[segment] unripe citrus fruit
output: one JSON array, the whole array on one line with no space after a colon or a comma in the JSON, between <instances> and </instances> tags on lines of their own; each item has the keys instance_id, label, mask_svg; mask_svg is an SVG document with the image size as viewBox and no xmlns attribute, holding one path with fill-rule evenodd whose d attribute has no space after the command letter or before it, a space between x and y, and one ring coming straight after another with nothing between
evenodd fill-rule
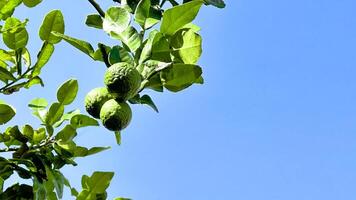
<instances>
[{"instance_id":1,"label":"unripe citrus fruit","mask_svg":"<svg viewBox=\"0 0 356 200\"><path fill-rule=\"evenodd\" d=\"M118 100L123 101L127 100L134 96L137 93L141 83L141 76L139 72L133 67L131 66L127 63L121 62L123 63L117 63L109 67L105 73L104 82L107 87L108 91L115 94Z\"/></svg>"},{"instance_id":2,"label":"unripe citrus fruit","mask_svg":"<svg viewBox=\"0 0 356 200\"><path fill-rule=\"evenodd\" d=\"M130 106L125 102L119 102L115 99L111 99L104 104L100 112L100 118L103 124L108 130L115 131L120 131L127 127L129 124L131 120L132 116L132 112Z\"/></svg>"},{"instance_id":3,"label":"unripe citrus fruit","mask_svg":"<svg viewBox=\"0 0 356 200\"><path fill-rule=\"evenodd\" d=\"M99 87L101 88L96 88L92 90L86 95L85 100L85 107L88 113L95 118L97 118L97 120L100 116L100 110L104 103L113 98L115 98L108 92L107 88L103 87Z\"/></svg>"}]
</instances>

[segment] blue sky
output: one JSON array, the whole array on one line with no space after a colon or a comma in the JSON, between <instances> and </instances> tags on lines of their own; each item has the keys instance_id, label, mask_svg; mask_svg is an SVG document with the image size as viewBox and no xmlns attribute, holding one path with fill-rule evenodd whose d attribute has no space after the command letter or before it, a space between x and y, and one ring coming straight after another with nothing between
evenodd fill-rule
<instances>
[{"instance_id":1,"label":"blue sky","mask_svg":"<svg viewBox=\"0 0 356 200\"><path fill-rule=\"evenodd\" d=\"M356 199L356 163L355 159L356 145L356 78L356 15L354 11L356 2L352 0L310 0L288 1L239 0L226 2L228 6L223 10L207 7L203 8L196 21L201 27L204 40L204 54L200 62L204 70L205 84L201 86L194 86L181 93L154 93L149 91L160 110L159 115L144 106L133 106L134 114L132 123L123 133L123 145L116 147L113 135L102 128L88 128L79 133L77 143L86 146L108 145L113 146L112 150L84 159L78 159L79 166L65 168L64 173L69 176L73 184L79 188L81 174L91 174L94 170L116 171L109 191L109 198L124 196L139 200L178 200L182 199L221 200L319 200ZM28 101L37 96L55 101L55 89L71 76L79 79L80 89L78 98L72 108L83 109L83 100L86 93L95 87L102 86L105 65L91 60L65 43L61 43L56 48L55 55L43 71L43 78L46 84L45 88L35 87L4 99L18 108L18 115L12 123L37 123L26 107ZM102 32L85 27L83 23L87 14L95 12L86 1L67 1L46 1L36 9L21 9L16 12L22 19L30 15L29 27L31 34L30 49L34 52L42 46L36 34L44 14L53 9L62 9L66 20L67 34L96 43L100 40L110 44L116 44ZM108 7L111 1L101 1L102 7Z\"/></svg>"}]
</instances>

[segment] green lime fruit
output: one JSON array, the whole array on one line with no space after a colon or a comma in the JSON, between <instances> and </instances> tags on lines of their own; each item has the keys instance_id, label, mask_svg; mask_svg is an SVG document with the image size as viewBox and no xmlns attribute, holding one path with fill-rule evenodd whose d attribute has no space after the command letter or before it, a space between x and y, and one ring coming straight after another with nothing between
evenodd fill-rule
<instances>
[{"instance_id":1,"label":"green lime fruit","mask_svg":"<svg viewBox=\"0 0 356 200\"><path fill-rule=\"evenodd\" d=\"M141 84L141 76L139 72L133 67L127 63L117 63L109 67L105 73L104 82L107 87L108 91L114 94L119 101L125 101L135 96L139 89Z\"/></svg>"},{"instance_id":2,"label":"green lime fruit","mask_svg":"<svg viewBox=\"0 0 356 200\"><path fill-rule=\"evenodd\" d=\"M132 112L130 106L125 102L119 102L115 99L111 99L104 104L100 112L100 118L103 124L108 130L115 131L120 131L126 128L129 124L131 120L132 116Z\"/></svg>"},{"instance_id":3,"label":"green lime fruit","mask_svg":"<svg viewBox=\"0 0 356 200\"><path fill-rule=\"evenodd\" d=\"M92 90L86 95L85 100L85 106L86 110L89 114L95 118L99 119L100 117L100 111L104 103L108 101L109 100L115 98L108 92L107 88L103 87L99 87L101 88L96 88Z\"/></svg>"}]
</instances>

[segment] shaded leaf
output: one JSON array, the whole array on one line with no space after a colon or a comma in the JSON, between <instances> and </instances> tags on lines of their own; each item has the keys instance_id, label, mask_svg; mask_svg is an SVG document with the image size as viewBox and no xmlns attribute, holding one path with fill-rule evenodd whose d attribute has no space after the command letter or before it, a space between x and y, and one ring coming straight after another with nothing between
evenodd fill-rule
<instances>
[{"instance_id":1,"label":"shaded leaf","mask_svg":"<svg viewBox=\"0 0 356 200\"><path fill-rule=\"evenodd\" d=\"M70 121L71 125L75 128L78 128L90 126L99 126L99 123L93 118L83 114L77 114L73 116Z\"/></svg>"},{"instance_id":2,"label":"shaded leaf","mask_svg":"<svg viewBox=\"0 0 356 200\"><path fill-rule=\"evenodd\" d=\"M167 68L161 72L161 79L164 86L164 87L173 92L177 92L182 90L188 87L194 83L201 76L202 72L202 71L200 67L196 65L186 64L173 64L173 66L168 68Z\"/></svg>"},{"instance_id":3,"label":"shaded leaf","mask_svg":"<svg viewBox=\"0 0 356 200\"><path fill-rule=\"evenodd\" d=\"M16 110L9 105L8 105L4 103L0 103L0 125L4 124L11 120L15 115L16 114Z\"/></svg>"},{"instance_id":4,"label":"shaded leaf","mask_svg":"<svg viewBox=\"0 0 356 200\"><path fill-rule=\"evenodd\" d=\"M88 15L86 19L86 22L85 22L87 26L99 29L102 29L103 27L103 20L101 16L97 14L90 14L92 15Z\"/></svg>"}]
</instances>

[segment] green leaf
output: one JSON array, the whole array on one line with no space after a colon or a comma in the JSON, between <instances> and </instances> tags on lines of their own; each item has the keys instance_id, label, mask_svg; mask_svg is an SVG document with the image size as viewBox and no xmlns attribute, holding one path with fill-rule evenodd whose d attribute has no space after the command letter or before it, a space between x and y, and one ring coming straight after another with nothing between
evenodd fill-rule
<instances>
[{"instance_id":1,"label":"green leaf","mask_svg":"<svg viewBox=\"0 0 356 200\"><path fill-rule=\"evenodd\" d=\"M4 0L2 0L1 3L3 5L0 10L0 18L4 20L11 16L13 13L16 7L20 5L22 2L22 0L8 0L5 4Z\"/></svg>"},{"instance_id":2,"label":"green leaf","mask_svg":"<svg viewBox=\"0 0 356 200\"><path fill-rule=\"evenodd\" d=\"M61 41L62 38L52 34L52 32L57 32L63 34L65 30L64 19L62 14L60 10L53 10L47 14L40 28L39 34L40 38L44 41L46 41L52 44L55 44Z\"/></svg>"},{"instance_id":3,"label":"green leaf","mask_svg":"<svg viewBox=\"0 0 356 200\"><path fill-rule=\"evenodd\" d=\"M46 190L43 184L39 181L38 180L37 178L34 179L33 190L34 196L34 200L41 200L46 199Z\"/></svg>"},{"instance_id":4,"label":"green leaf","mask_svg":"<svg viewBox=\"0 0 356 200\"><path fill-rule=\"evenodd\" d=\"M167 10L164 12L161 26L160 31L165 34L168 35L172 35L178 30L185 25L193 21L198 13L201 6L203 2L200 0L196 0L182 5L176 6Z\"/></svg>"},{"instance_id":5,"label":"green leaf","mask_svg":"<svg viewBox=\"0 0 356 200\"><path fill-rule=\"evenodd\" d=\"M143 49L141 52L140 58L139 59L139 63L142 63L147 60L151 57L152 49L153 42L155 37L158 32L157 30L152 30L154 31L151 31L146 41L145 42Z\"/></svg>"},{"instance_id":6,"label":"green leaf","mask_svg":"<svg viewBox=\"0 0 356 200\"><path fill-rule=\"evenodd\" d=\"M103 30L109 34L116 33L114 34L119 34L128 28L128 27L130 23L130 18L131 18L130 14L126 9L119 7L110 7L106 12L105 17L103 21Z\"/></svg>"},{"instance_id":7,"label":"green leaf","mask_svg":"<svg viewBox=\"0 0 356 200\"><path fill-rule=\"evenodd\" d=\"M73 140L73 139L77 134L75 127L74 127L71 125L67 125L59 132L58 133L55 138L57 139L55 140L59 140L65 143Z\"/></svg>"},{"instance_id":8,"label":"green leaf","mask_svg":"<svg viewBox=\"0 0 356 200\"><path fill-rule=\"evenodd\" d=\"M33 130L32 126L28 125L25 125L22 130L22 132L24 135L26 137L30 140L34 139L33 138L34 132L34 128Z\"/></svg>"},{"instance_id":9,"label":"green leaf","mask_svg":"<svg viewBox=\"0 0 356 200\"><path fill-rule=\"evenodd\" d=\"M99 29L102 29L103 27L103 20L101 16L97 14L90 14L92 15L88 15L86 19L86 22L85 22L87 26Z\"/></svg>"},{"instance_id":10,"label":"green leaf","mask_svg":"<svg viewBox=\"0 0 356 200\"><path fill-rule=\"evenodd\" d=\"M40 84L43 88L44 84L41 78L37 76L34 77L29 79L24 86L27 90L28 89L34 85Z\"/></svg>"},{"instance_id":11,"label":"green leaf","mask_svg":"<svg viewBox=\"0 0 356 200\"><path fill-rule=\"evenodd\" d=\"M173 92L177 92L182 90L190 86L201 76L202 72L201 68L199 66L190 64L173 64L173 66L168 68L167 68L161 72L161 79L163 84L165 88Z\"/></svg>"},{"instance_id":12,"label":"green leaf","mask_svg":"<svg viewBox=\"0 0 356 200\"><path fill-rule=\"evenodd\" d=\"M171 45L173 49L172 52L173 56L174 56L182 61L186 64L196 64L200 57L202 53L202 39L200 35L196 33L192 30L180 30L172 37L171 41Z\"/></svg>"},{"instance_id":13,"label":"green leaf","mask_svg":"<svg viewBox=\"0 0 356 200\"><path fill-rule=\"evenodd\" d=\"M45 123L48 125L52 125L61 119L62 116L64 112L64 108L63 104L56 102L51 105L48 112L47 113L45 117Z\"/></svg>"},{"instance_id":14,"label":"green leaf","mask_svg":"<svg viewBox=\"0 0 356 200\"><path fill-rule=\"evenodd\" d=\"M151 1L149 0L141 0L137 6L136 8L135 15L135 21L143 28L145 28L145 26L147 18L149 18L151 3Z\"/></svg>"},{"instance_id":15,"label":"green leaf","mask_svg":"<svg viewBox=\"0 0 356 200\"><path fill-rule=\"evenodd\" d=\"M135 21L144 29L148 29L150 28L159 22L162 16L162 13L159 8L158 10L156 7L152 7L151 4L151 0L141 0L137 6L135 12Z\"/></svg>"},{"instance_id":16,"label":"green leaf","mask_svg":"<svg viewBox=\"0 0 356 200\"><path fill-rule=\"evenodd\" d=\"M109 149L111 148L109 147L93 147L88 150L88 154L86 155L90 156L88 155L93 155Z\"/></svg>"},{"instance_id":17,"label":"green leaf","mask_svg":"<svg viewBox=\"0 0 356 200\"><path fill-rule=\"evenodd\" d=\"M94 50L91 44L85 41L81 40L71 37L67 36L57 32L53 32L53 34L59 37L60 37L73 46L84 53L90 56L91 58L94 53Z\"/></svg>"},{"instance_id":18,"label":"green leaf","mask_svg":"<svg viewBox=\"0 0 356 200\"><path fill-rule=\"evenodd\" d=\"M124 62L128 63L133 64L134 61L132 57L126 49L122 47L117 45L112 48L109 53L109 63L112 65L116 63L123 62Z\"/></svg>"},{"instance_id":19,"label":"green leaf","mask_svg":"<svg viewBox=\"0 0 356 200\"><path fill-rule=\"evenodd\" d=\"M5 25L3 29L5 30L3 33L3 40L7 47L11 49L16 50L23 48L27 45L29 36L27 30L23 27L21 25L21 21L15 18L11 17L12 18L8 18L5 22Z\"/></svg>"},{"instance_id":20,"label":"green leaf","mask_svg":"<svg viewBox=\"0 0 356 200\"><path fill-rule=\"evenodd\" d=\"M48 103L46 99L42 98L36 98L31 101L30 102L28 105L32 110L40 110L38 109L42 110L45 109L48 105Z\"/></svg>"},{"instance_id":21,"label":"green leaf","mask_svg":"<svg viewBox=\"0 0 356 200\"><path fill-rule=\"evenodd\" d=\"M0 199L7 200L32 200L33 198L33 188L30 186L29 185L16 183L16 184L9 187L2 193L0 195Z\"/></svg>"},{"instance_id":22,"label":"green leaf","mask_svg":"<svg viewBox=\"0 0 356 200\"><path fill-rule=\"evenodd\" d=\"M4 180L1 176L0 178L0 193L4 192L3 191Z\"/></svg>"},{"instance_id":23,"label":"green leaf","mask_svg":"<svg viewBox=\"0 0 356 200\"><path fill-rule=\"evenodd\" d=\"M103 61L108 58L106 58L111 50L111 47L108 46L101 43L98 43L98 49L92 54L90 56L93 60L98 61L100 61L104 62Z\"/></svg>"},{"instance_id":24,"label":"green leaf","mask_svg":"<svg viewBox=\"0 0 356 200\"><path fill-rule=\"evenodd\" d=\"M128 47L131 52L134 52L140 47L142 38L140 36L135 28L131 26L128 27L128 28L119 34L113 33L112 32L112 37L118 39Z\"/></svg>"},{"instance_id":25,"label":"green leaf","mask_svg":"<svg viewBox=\"0 0 356 200\"><path fill-rule=\"evenodd\" d=\"M37 76L40 74L42 68L47 64L51 57L54 51L54 45L47 42L44 42L40 51L37 56L37 61L34 67L34 69L31 75L32 77Z\"/></svg>"},{"instance_id":26,"label":"green leaf","mask_svg":"<svg viewBox=\"0 0 356 200\"><path fill-rule=\"evenodd\" d=\"M167 37L165 37L162 33L158 32L159 33L155 34L152 44L151 55L151 60L156 60L164 62L171 62L171 54L170 56L171 51L170 44Z\"/></svg>"},{"instance_id":27,"label":"green leaf","mask_svg":"<svg viewBox=\"0 0 356 200\"><path fill-rule=\"evenodd\" d=\"M68 121L69 120L75 115L80 114L80 110L76 109L77 110L73 110L64 114L61 118L61 120L55 123L54 126L55 127L59 127L64 121Z\"/></svg>"},{"instance_id":28,"label":"green leaf","mask_svg":"<svg viewBox=\"0 0 356 200\"><path fill-rule=\"evenodd\" d=\"M78 128L90 126L99 126L99 123L93 118L83 114L77 114L72 117L70 121L71 125L75 128Z\"/></svg>"},{"instance_id":29,"label":"green leaf","mask_svg":"<svg viewBox=\"0 0 356 200\"><path fill-rule=\"evenodd\" d=\"M34 131L33 137L32 140L32 142L30 143L37 144L39 143L46 138L46 130L45 128L41 128L39 129Z\"/></svg>"},{"instance_id":30,"label":"green leaf","mask_svg":"<svg viewBox=\"0 0 356 200\"><path fill-rule=\"evenodd\" d=\"M11 72L10 72L6 69L2 67L0 67L0 80L6 83L6 82L10 80L12 81L16 80L16 79Z\"/></svg>"},{"instance_id":31,"label":"green leaf","mask_svg":"<svg viewBox=\"0 0 356 200\"><path fill-rule=\"evenodd\" d=\"M74 153L74 157L84 157L92 155L99 153L108 149L110 149L110 147L94 147L88 150L87 148L83 147L77 146L75 151Z\"/></svg>"},{"instance_id":32,"label":"green leaf","mask_svg":"<svg viewBox=\"0 0 356 200\"><path fill-rule=\"evenodd\" d=\"M23 0L23 2L26 6L31 8L36 6L37 5L43 1L41 0Z\"/></svg>"},{"instance_id":33,"label":"green leaf","mask_svg":"<svg viewBox=\"0 0 356 200\"><path fill-rule=\"evenodd\" d=\"M163 92L163 87L162 83L159 72L158 74L153 75L148 81L148 82L142 84L145 84L145 88L148 88L158 92Z\"/></svg>"},{"instance_id":34,"label":"green leaf","mask_svg":"<svg viewBox=\"0 0 356 200\"><path fill-rule=\"evenodd\" d=\"M138 94L137 96L131 99L130 98L130 103L135 104L142 104L150 106L150 107L158 113L159 112L157 107L154 103L150 96L148 95L144 95L140 97Z\"/></svg>"},{"instance_id":35,"label":"green leaf","mask_svg":"<svg viewBox=\"0 0 356 200\"><path fill-rule=\"evenodd\" d=\"M173 64L171 63L162 62L155 60L149 60L144 63L138 66L136 69L139 71L143 78L147 80L150 77L155 73L161 71L166 68L171 66Z\"/></svg>"},{"instance_id":36,"label":"green leaf","mask_svg":"<svg viewBox=\"0 0 356 200\"><path fill-rule=\"evenodd\" d=\"M31 58L30 53L27 48L23 48L22 51L22 59L23 59L26 66L29 67L31 66Z\"/></svg>"},{"instance_id":37,"label":"green leaf","mask_svg":"<svg viewBox=\"0 0 356 200\"><path fill-rule=\"evenodd\" d=\"M45 110L48 105L48 102L43 98L36 98L32 100L28 105L33 112L32 114L37 117L43 122L45 121L45 118L47 111Z\"/></svg>"},{"instance_id":38,"label":"green leaf","mask_svg":"<svg viewBox=\"0 0 356 200\"><path fill-rule=\"evenodd\" d=\"M61 104L68 105L72 103L76 97L78 90L78 84L77 80L73 79L70 79L61 85L57 92L57 99Z\"/></svg>"},{"instance_id":39,"label":"green leaf","mask_svg":"<svg viewBox=\"0 0 356 200\"><path fill-rule=\"evenodd\" d=\"M82 182L83 186L82 186L84 190L78 195L77 200L86 200L97 199L96 197L101 194L106 193L105 192L109 185L114 174L113 172L101 172L97 171L99 172L94 172L91 177L89 177L85 178Z\"/></svg>"},{"instance_id":40,"label":"green leaf","mask_svg":"<svg viewBox=\"0 0 356 200\"><path fill-rule=\"evenodd\" d=\"M212 5L219 8L224 8L226 6L223 0L204 0L204 3L208 5Z\"/></svg>"},{"instance_id":41,"label":"green leaf","mask_svg":"<svg viewBox=\"0 0 356 200\"><path fill-rule=\"evenodd\" d=\"M63 175L59 172L48 167L46 167L46 171L47 179L48 179L45 184L46 184L47 188L46 186L47 197L50 192L52 196L52 199L57 199L55 193L54 195L53 190L54 188L59 199L62 199L63 193L64 183L64 179Z\"/></svg>"},{"instance_id":42,"label":"green leaf","mask_svg":"<svg viewBox=\"0 0 356 200\"><path fill-rule=\"evenodd\" d=\"M11 120L15 115L16 114L16 110L9 105L8 105L4 103L0 103L0 125L4 124Z\"/></svg>"}]
</instances>

